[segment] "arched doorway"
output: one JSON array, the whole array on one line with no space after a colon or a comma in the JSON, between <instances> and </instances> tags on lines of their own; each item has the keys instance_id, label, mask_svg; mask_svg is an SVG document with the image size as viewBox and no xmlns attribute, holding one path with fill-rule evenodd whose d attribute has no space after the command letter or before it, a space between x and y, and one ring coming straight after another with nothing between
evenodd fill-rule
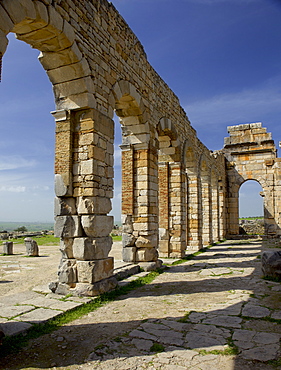
<instances>
[{"instance_id":1,"label":"arched doorway","mask_svg":"<svg viewBox=\"0 0 281 370\"><path fill-rule=\"evenodd\" d=\"M239 233L254 234L264 234L264 194L263 189L259 182L254 180L248 180L241 184L239 191Z\"/></svg>"}]
</instances>

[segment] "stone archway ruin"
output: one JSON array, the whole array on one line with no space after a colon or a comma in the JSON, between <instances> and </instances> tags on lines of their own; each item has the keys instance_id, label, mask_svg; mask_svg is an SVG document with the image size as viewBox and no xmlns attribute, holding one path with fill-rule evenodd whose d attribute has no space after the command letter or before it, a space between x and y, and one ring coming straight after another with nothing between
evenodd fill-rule
<instances>
[{"instance_id":1,"label":"stone archway ruin","mask_svg":"<svg viewBox=\"0 0 281 370\"><path fill-rule=\"evenodd\" d=\"M160 264L159 257L184 257L186 248L195 250L224 238L238 233L238 190L241 183L247 179L253 178L260 182L264 190L266 226L268 234L280 235L280 163L271 137L259 123L229 127L230 137L226 139L223 150L211 153L198 138L176 96L148 63L146 55L141 44L111 3L104 0L79 1L75 0L2 0L0 7L0 56L4 54L7 47L7 33L14 32L22 40L41 51L40 60L53 86L56 108L53 113L56 123L55 192L56 235L61 238L62 259L60 264L58 282L52 284L52 288L56 293L93 296L116 287L116 280L113 276L113 259L108 257L112 242L110 235L114 220L109 215L113 194L114 110L120 120L123 134L122 151L123 182L122 189L123 257L125 261L139 264L145 269L157 268Z\"/></svg>"}]
</instances>

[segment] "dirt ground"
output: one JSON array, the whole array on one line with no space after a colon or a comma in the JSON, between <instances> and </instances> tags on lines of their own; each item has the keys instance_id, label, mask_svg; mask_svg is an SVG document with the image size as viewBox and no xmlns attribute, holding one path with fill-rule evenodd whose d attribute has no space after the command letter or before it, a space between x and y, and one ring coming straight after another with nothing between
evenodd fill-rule
<instances>
[{"instance_id":1,"label":"dirt ground","mask_svg":"<svg viewBox=\"0 0 281 370\"><path fill-rule=\"evenodd\" d=\"M45 285L53 281L57 280L57 271L61 256L61 253L58 246L39 246L39 257L30 257L26 256L25 244L14 244L13 251L13 255L0 256L0 296L15 294L24 291L31 290L36 286ZM115 242L109 255L114 257L116 261L121 260L121 242Z\"/></svg>"},{"instance_id":2,"label":"dirt ground","mask_svg":"<svg viewBox=\"0 0 281 370\"><path fill-rule=\"evenodd\" d=\"M17 354L3 358L0 363L0 369L11 370L51 369L70 370L86 369L121 370L157 369L166 370L269 370L279 369L268 360L277 361L281 354L280 349L281 330L278 319L281 315L280 304L281 284L262 280L260 255L263 250L280 250L280 241L236 241L224 242L191 260L171 268L159 276L150 284L134 290L110 303L60 328L56 331L33 340ZM17 276L17 282L21 283L21 275L26 281L30 272L34 283L45 282L55 276L56 270L51 262L58 261L57 247L41 248L41 256L37 260L37 264L44 264L37 271L36 258L28 259L18 255L12 258L15 270L20 263L22 273L12 272L1 275L1 279L12 280ZM227 348L227 338L237 345L238 354L222 355L222 351ZM0 286L10 285L14 291L33 286L32 280L19 287L7 283ZM154 340L163 351L157 354L150 351ZM118 244L112 253L121 252ZM181 320L188 314L188 318L182 324ZM169 326L169 330L162 330L164 325ZM208 351L216 349L214 353Z\"/></svg>"}]
</instances>

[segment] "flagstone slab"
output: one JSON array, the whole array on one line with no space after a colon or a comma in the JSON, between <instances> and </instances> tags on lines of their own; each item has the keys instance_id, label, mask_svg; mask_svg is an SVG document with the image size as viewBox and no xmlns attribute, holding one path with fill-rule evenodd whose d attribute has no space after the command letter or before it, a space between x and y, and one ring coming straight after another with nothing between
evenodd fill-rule
<instances>
[{"instance_id":1,"label":"flagstone slab","mask_svg":"<svg viewBox=\"0 0 281 370\"><path fill-rule=\"evenodd\" d=\"M37 309L19 316L18 315L17 320L31 323L36 324L44 323L51 319L61 315L62 312L57 310L48 309L42 308L37 308Z\"/></svg>"},{"instance_id":2,"label":"flagstone slab","mask_svg":"<svg viewBox=\"0 0 281 370\"><path fill-rule=\"evenodd\" d=\"M268 308L257 305L254 305L250 302L245 305L242 311L242 316L257 318L263 318L269 316L270 316L270 311Z\"/></svg>"},{"instance_id":3,"label":"flagstone slab","mask_svg":"<svg viewBox=\"0 0 281 370\"><path fill-rule=\"evenodd\" d=\"M1 324L1 328L6 336L12 336L25 333L29 330L32 325L33 324L17 321L11 320Z\"/></svg>"},{"instance_id":4,"label":"flagstone slab","mask_svg":"<svg viewBox=\"0 0 281 370\"><path fill-rule=\"evenodd\" d=\"M239 317L233 316L221 315L219 316L218 316L211 318L204 319L202 322L206 324L210 324L220 326L234 328L241 328L242 319Z\"/></svg>"},{"instance_id":5,"label":"flagstone slab","mask_svg":"<svg viewBox=\"0 0 281 370\"><path fill-rule=\"evenodd\" d=\"M34 306L30 305L24 305L22 306L2 306L0 312L0 316L6 318L10 318L15 317L24 313L34 310Z\"/></svg>"}]
</instances>

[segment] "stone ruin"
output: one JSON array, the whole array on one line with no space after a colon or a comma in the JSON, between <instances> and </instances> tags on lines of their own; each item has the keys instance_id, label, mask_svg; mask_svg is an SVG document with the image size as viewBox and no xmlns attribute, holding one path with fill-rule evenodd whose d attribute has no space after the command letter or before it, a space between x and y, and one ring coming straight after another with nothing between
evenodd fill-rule
<instances>
[{"instance_id":1,"label":"stone ruin","mask_svg":"<svg viewBox=\"0 0 281 370\"><path fill-rule=\"evenodd\" d=\"M265 234L280 236L280 185L280 160L277 156L273 140L261 123L254 123L228 127L229 135L222 150L211 153L198 138L177 97L149 64L143 47L114 6L105 0L2 0L0 4L0 56L4 55L8 44L7 36L11 31L20 39L40 51L39 59L53 86L56 110L53 114L56 124L55 175L55 212L56 220L55 233L61 240L62 260L59 269L58 281L51 286L56 293L92 296L116 287L116 279L112 277L113 259L108 256L112 243L110 235L113 225L113 218L109 214L113 195L114 111L119 118L122 130L122 197L123 255L125 260L150 269L160 265L159 257L183 257L186 249L196 250L229 236L239 234L238 213L238 192L242 183L251 179L258 181L263 188L264 204Z\"/></svg>"}]
</instances>

